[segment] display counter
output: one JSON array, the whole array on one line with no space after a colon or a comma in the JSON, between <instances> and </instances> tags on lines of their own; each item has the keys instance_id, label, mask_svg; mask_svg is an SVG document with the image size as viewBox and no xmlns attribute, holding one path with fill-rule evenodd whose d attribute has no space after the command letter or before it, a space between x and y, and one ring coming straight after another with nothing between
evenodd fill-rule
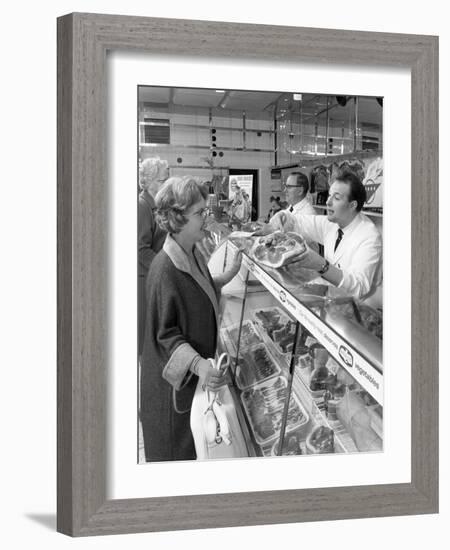
<instances>
[{"instance_id":1,"label":"display counter","mask_svg":"<svg viewBox=\"0 0 450 550\"><path fill-rule=\"evenodd\" d=\"M383 408L382 319L382 313L345 295L309 270L272 269L259 264L244 251L242 265L238 276L222 289L219 347L231 356L230 385L250 455L269 456L284 454L313 454L381 451L383 447ZM225 271L238 248L226 238L212 255L209 266L212 273Z\"/></svg>"}]
</instances>

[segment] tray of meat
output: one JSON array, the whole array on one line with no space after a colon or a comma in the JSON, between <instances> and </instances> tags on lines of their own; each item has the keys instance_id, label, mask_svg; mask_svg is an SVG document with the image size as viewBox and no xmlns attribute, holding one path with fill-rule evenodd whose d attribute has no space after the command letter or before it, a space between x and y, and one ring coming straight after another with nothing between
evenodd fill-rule
<instances>
[{"instance_id":1,"label":"tray of meat","mask_svg":"<svg viewBox=\"0 0 450 550\"><path fill-rule=\"evenodd\" d=\"M298 433L293 433L285 437L283 443L282 456L287 456L300 455L304 454L304 438ZM271 446L271 456L278 456L279 440L278 440Z\"/></svg>"},{"instance_id":2,"label":"tray of meat","mask_svg":"<svg viewBox=\"0 0 450 550\"><path fill-rule=\"evenodd\" d=\"M278 376L255 385L249 388L241 393L241 400L253 432L256 441L259 445L264 446L274 443L274 439L279 438L285 401L287 397L287 382L284 377ZM286 428L286 434L305 427L309 421L309 416L294 393L291 393L288 412Z\"/></svg>"},{"instance_id":3,"label":"tray of meat","mask_svg":"<svg viewBox=\"0 0 450 550\"><path fill-rule=\"evenodd\" d=\"M306 450L308 454L326 454L335 452L334 439L334 431L330 428L324 425L320 425L312 430L306 439Z\"/></svg>"},{"instance_id":4,"label":"tray of meat","mask_svg":"<svg viewBox=\"0 0 450 550\"><path fill-rule=\"evenodd\" d=\"M239 351L244 350L254 345L262 343L262 339L254 323L250 320L244 320L242 323L242 327L240 337L240 342ZM236 351L239 337L239 323L237 323L225 328L228 342Z\"/></svg>"},{"instance_id":5,"label":"tray of meat","mask_svg":"<svg viewBox=\"0 0 450 550\"><path fill-rule=\"evenodd\" d=\"M271 308L264 308L253 310L252 315L256 323L275 345L277 349L281 354L285 355L292 352L294 342L296 321L290 320L288 316L275 306Z\"/></svg>"},{"instance_id":6,"label":"tray of meat","mask_svg":"<svg viewBox=\"0 0 450 550\"><path fill-rule=\"evenodd\" d=\"M265 236L257 237L250 251L250 255L255 261L273 268L279 268L292 262L297 260L306 250L306 244L303 238L295 232L285 232L278 231Z\"/></svg>"},{"instance_id":7,"label":"tray of meat","mask_svg":"<svg viewBox=\"0 0 450 550\"><path fill-rule=\"evenodd\" d=\"M238 362L235 374L238 387L242 390L246 389L254 384L280 374L281 370L264 344L258 344L247 349L239 354Z\"/></svg>"}]
</instances>

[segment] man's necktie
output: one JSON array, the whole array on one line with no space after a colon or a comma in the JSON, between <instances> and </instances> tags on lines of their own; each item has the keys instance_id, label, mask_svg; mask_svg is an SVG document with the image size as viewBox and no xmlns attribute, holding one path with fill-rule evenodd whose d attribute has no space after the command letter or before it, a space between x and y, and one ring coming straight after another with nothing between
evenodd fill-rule
<instances>
[{"instance_id":1,"label":"man's necktie","mask_svg":"<svg viewBox=\"0 0 450 550\"><path fill-rule=\"evenodd\" d=\"M338 231L338 235L335 243L334 250L335 252L337 248L342 239L343 235L343 232L339 227Z\"/></svg>"},{"instance_id":2,"label":"man's necktie","mask_svg":"<svg viewBox=\"0 0 450 550\"><path fill-rule=\"evenodd\" d=\"M289 212L293 212L293 206L291 205L289 209Z\"/></svg>"}]
</instances>

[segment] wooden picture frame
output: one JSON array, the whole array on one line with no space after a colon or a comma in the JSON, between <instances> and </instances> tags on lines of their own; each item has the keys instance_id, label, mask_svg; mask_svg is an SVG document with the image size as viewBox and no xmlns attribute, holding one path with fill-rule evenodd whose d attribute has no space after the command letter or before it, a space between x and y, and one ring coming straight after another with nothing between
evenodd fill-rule
<instances>
[{"instance_id":1,"label":"wooden picture frame","mask_svg":"<svg viewBox=\"0 0 450 550\"><path fill-rule=\"evenodd\" d=\"M58 482L57 530L73 536L206 528L429 513L438 512L438 37L199 21L74 13L58 18ZM140 53L203 56L232 56L267 60L320 62L405 67L411 70L412 114L411 138L412 152L412 264L412 303L411 483L117 500L106 500L106 396L108 303L107 294L108 205L103 192L106 185L106 53L111 50L134 50Z\"/></svg>"}]
</instances>

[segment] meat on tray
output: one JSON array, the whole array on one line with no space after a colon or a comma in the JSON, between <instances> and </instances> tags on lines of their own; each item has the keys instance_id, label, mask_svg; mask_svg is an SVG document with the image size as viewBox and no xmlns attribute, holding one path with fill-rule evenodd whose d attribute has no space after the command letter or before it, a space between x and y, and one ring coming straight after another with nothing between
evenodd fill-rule
<instances>
[{"instance_id":1,"label":"meat on tray","mask_svg":"<svg viewBox=\"0 0 450 550\"><path fill-rule=\"evenodd\" d=\"M262 237L257 238L250 252L253 259L269 267L278 268L289 263L306 251L306 245L304 239L298 234L291 232L286 233L278 231Z\"/></svg>"},{"instance_id":2,"label":"meat on tray","mask_svg":"<svg viewBox=\"0 0 450 550\"><path fill-rule=\"evenodd\" d=\"M328 389L332 387L336 386L336 376L328 370L328 369L325 365L321 365L313 370L310 380L309 387L311 391L319 391Z\"/></svg>"},{"instance_id":3,"label":"meat on tray","mask_svg":"<svg viewBox=\"0 0 450 550\"><path fill-rule=\"evenodd\" d=\"M282 329L285 324L284 320L277 309L268 310L259 310L255 312L255 316L272 340L273 338L273 331Z\"/></svg>"},{"instance_id":4,"label":"meat on tray","mask_svg":"<svg viewBox=\"0 0 450 550\"><path fill-rule=\"evenodd\" d=\"M294 344L295 328L296 323L288 319L280 314L276 308L272 310L259 310L255 312L255 316L271 339L277 344L283 353L287 353L291 352Z\"/></svg>"},{"instance_id":5,"label":"meat on tray","mask_svg":"<svg viewBox=\"0 0 450 550\"><path fill-rule=\"evenodd\" d=\"M255 330L253 325L250 321L246 321L242 323L240 339L240 349L244 349L248 347L256 344L261 343L261 339ZM237 347L239 335L239 325L235 326L235 327L228 329L229 335L233 345Z\"/></svg>"},{"instance_id":6,"label":"meat on tray","mask_svg":"<svg viewBox=\"0 0 450 550\"><path fill-rule=\"evenodd\" d=\"M249 349L240 354L238 363L239 367L238 381L241 387L247 387L255 383L269 378L280 371L279 367L275 365L263 344Z\"/></svg>"},{"instance_id":7,"label":"meat on tray","mask_svg":"<svg viewBox=\"0 0 450 550\"><path fill-rule=\"evenodd\" d=\"M294 343L295 331L296 322L289 320L283 328L273 331L273 341L278 344L281 349L283 353L288 353L292 352L293 347Z\"/></svg>"},{"instance_id":8,"label":"meat on tray","mask_svg":"<svg viewBox=\"0 0 450 550\"><path fill-rule=\"evenodd\" d=\"M265 443L280 431L287 392L286 384L285 385L280 377L265 382L244 391L241 396L248 414L257 442L261 444ZM286 427L287 431L308 421L295 399L291 396L289 404Z\"/></svg>"},{"instance_id":9,"label":"meat on tray","mask_svg":"<svg viewBox=\"0 0 450 550\"><path fill-rule=\"evenodd\" d=\"M301 445L300 447L301 440L299 434L289 435L285 436L283 443L282 453L281 454L285 456L294 455L302 455ZM278 454L279 442L278 440L273 447L273 454Z\"/></svg>"},{"instance_id":10,"label":"meat on tray","mask_svg":"<svg viewBox=\"0 0 450 550\"><path fill-rule=\"evenodd\" d=\"M307 438L306 443L307 449L312 453L322 454L329 453L334 453L334 431L330 428L326 426L321 425L312 431Z\"/></svg>"}]
</instances>

